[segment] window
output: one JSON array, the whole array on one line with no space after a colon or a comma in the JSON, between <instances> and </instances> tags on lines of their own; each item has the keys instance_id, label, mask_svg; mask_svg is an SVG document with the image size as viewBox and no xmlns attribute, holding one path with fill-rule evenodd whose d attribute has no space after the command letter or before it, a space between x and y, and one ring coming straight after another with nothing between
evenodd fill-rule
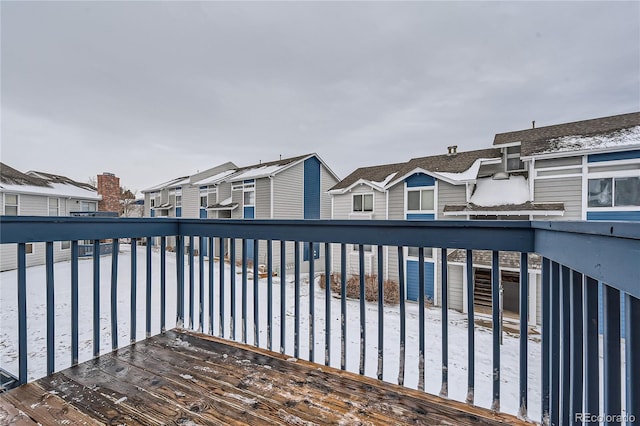
<instances>
[{"instance_id":1,"label":"window","mask_svg":"<svg viewBox=\"0 0 640 426\"><path fill-rule=\"evenodd\" d=\"M7 215L18 216L18 206L19 198L17 194L4 194L4 214Z\"/></svg>"},{"instance_id":2,"label":"window","mask_svg":"<svg viewBox=\"0 0 640 426\"><path fill-rule=\"evenodd\" d=\"M32 254L33 254L34 250L34 248L33 243L28 243L26 244L25 245L25 250L27 255Z\"/></svg>"},{"instance_id":3,"label":"window","mask_svg":"<svg viewBox=\"0 0 640 426\"><path fill-rule=\"evenodd\" d=\"M363 247L363 252L372 252L373 250L373 246L368 244L364 244ZM353 247L353 251L358 252L359 252L359 246L358 244L354 244Z\"/></svg>"},{"instance_id":4,"label":"window","mask_svg":"<svg viewBox=\"0 0 640 426\"><path fill-rule=\"evenodd\" d=\"M416 257L416 259L419 255L419 249L416 247L408 247L408 256L411 257ZM433 258L433 249L429 247L424 247L424 257L427 258Z\"/></svg>"},{"instance_id":5,"label":"window","mask_svg":"<svg viewBox=\"0 0 640 426\"><path fill-rule=\"evenodd\" d=\"M81 210L86 212L87 211L96 211L96 203L94 202L82 201L81 204Z\"/></svg>"},{"instance_id":6,"label":"window","mask_svg":"<svg viewBox=\"0 0 640 426\"><path fill-rule=\"evenodd\" d=\"M204 187L200 187L200 208L207 208L208 204L208 189L205 185Z\"/></svg>"},{"instance_id":7,"label":"window","mask_svg":"<svg viewBox=\"0 0 640 426\"><path fill-rule=\"evenodd\" d=\"M434 189L425 189L423 190L411 190L407 192L407 210L412 211L434 211Z\"/></svg>"},{"instance_id":8,"label":"window","mask_svg":"<svg viewBox=\"0 0 640 426\"><path fill-rule=\"evenodd\" d=\"M373 212L373 194L354 194L353 197L353 212Z\"/></svg>"},{"instance_id":9,"label":"window","mask_svg":"<svg viewBox=\"0 0 640 426\"><path fill-rule=\"evenodd\" d=\"M589 179L588 184L588 207L611 207L634 206L640 206L640 177L623 177L619 178L607 178Z\"/></svg>"},{"instance_id":10,"label":"window","mask_svg":"<svg viewBox=\"0 0 640 426\"><path fill-rule=\"evenodd\" d=\"M49 216L59 216L59 199L57 198L49 198Z\"/></svg>"},{"instance_id":11,"label":"window","mask_svg":"<svg viewBox=\"0 0 640 426\"><path fill-rule=\"evenodd\" d=\"M71 242L69 241L61 241L61 249L64 250L70 249L71 245Z\"/></svg>"},{"instance_id":12,"label":"window","mask_svg":"<svg viewBox=\"0 0 640 426\"><path fill-rule=\"evenodd\" d=\"M243 194L243 202L244 206L251 206L255 205L255 191L253 190L248 190L250 191L245 190Z\"/></svg>"}]
</instances>

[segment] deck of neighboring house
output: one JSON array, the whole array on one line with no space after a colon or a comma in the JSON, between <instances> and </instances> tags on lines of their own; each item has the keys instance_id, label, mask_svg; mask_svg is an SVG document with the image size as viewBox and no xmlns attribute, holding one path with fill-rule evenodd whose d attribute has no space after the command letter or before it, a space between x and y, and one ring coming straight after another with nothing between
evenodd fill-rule
<instances>
[{"instance_id":1,"label":"deck of neighboring house","mask_svg":"<svg viewBox=\"0 0 640 426\"><path fill-rule=\"evenodd\" d=\"M0 395L0 423L5 424L179 424L289 424L302 425L325 424L439 424L474 425L525 424L512 416L441 398L418 391L257 348L183 330L173 330L22 386Z\"/></svg>"}]
</instances>

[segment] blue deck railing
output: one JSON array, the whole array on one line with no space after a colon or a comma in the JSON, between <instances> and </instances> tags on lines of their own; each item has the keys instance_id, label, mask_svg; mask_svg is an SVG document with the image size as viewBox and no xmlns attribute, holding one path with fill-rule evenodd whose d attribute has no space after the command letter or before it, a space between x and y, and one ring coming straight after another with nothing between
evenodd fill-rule
<instances>
[{"instance_id":1,"label":"blue deck railing","mask_svg":"<svg viewBox=\"0 0 640 426\"><path fill-rule=\"evenodd\" d=\"M364 375L367 350L377 352L376 377L384 379L385 332L383 261L389 252L397 253L400 322L397 382L403 386L407 375L418 375L417 388L425 390L425 369L441 369L441 395L446 397L452 385L449 380L449 283L446 250L466 249L466 283L473 283L472 250L492 250L492 271L499 271L499 251L520 252L519 295L529 295L528 254L542 255L541 419L529 415L528 297L520 297L519 365L514 367L519 370L519 415L550 424L598 423L616 424L640 416L640 225L631 223L460 221L346 221L149 219L0 217L0 244L17 244L17 271L15 283L2 282L2 286L17 285L18 358L16 375L20 384L28 381L27 323L33 321L27 313L27 243L44 242L46 255L46 374L56 372L56 329L55 312L54 241L71 241L70 294L71 341L70 350L71 366L79 362L79 289L90 283L80 282L78 268L79 240L93 240L94 253L100 253L100 240L112 240L109 324L112 350L119 347L118 301L120 238L131 242L129 311L130 342L138 341L138 305L144 305L144 336L163 331L173 324L272 349L277 340L280 352L315 361L319 320L316 316L314 279L308 280L308 288L303 289L301 252L305 244L311 254L318 242L324 245L324 365L335 365L331 343L336 334L340 334L340 368L347 368L347 324L352 314L347 310L346 244L356 244L359 270L359 310L352 316L359 318L359 373ZM404 247L418 247L418 264L425 262L424 246L440 248L441 366L425 365L425 268L419 268L417 371L407 371L407 304L405 300ZM501 350L500 273L491 274L492 299L492 409L501 410ZM466 285L467 332L467 402L473 403L476 373L476 328L474 324L474 285ZM377 246L377 316L368 319L365 297L365 245ZM100 256L94 256L92 285L93 357L101 354L101 287ZM266 307L257 296L261 290L258 267L248 268L259 264L260 242L266 245ZM167 294L168 237L175 253L175 294ZM287 306L286 285L280 285L280 293L274 292L273 272L278 268L281 284L293 277L293 306ZM145 303L138 303L138 261L145 263ZM340 298L340 329L332 329L332 296ZM374 345L368 343L367 324L377 320L377 337ZM301 320L305 317L308 354L301 354ZM340 272L340 292L332 290L330 272ZM231 259L227 273L221 261L214 265L216 252ZM303 314L300 300L306 289L309 299L308 312ZM293 339L289 339L286 317L293 315ZM145 260L138 260L137 241L144 243ZM167 318L169 309L175 296L175 323ZM599 309L603 310L603 343L599 334ZM314 277L318 264L308 263L309 277ZM604 286L603 303L598 302L598 283ZM274 245L279 244L279 264L274 264ZM621 294L624 301L624 319L621 323ZM160 265L154 264L152 251L156 250ZM252 252L252 259L233 260ZM294 249L293 259L288 258L287 246ZM332 262L331 254L338 252L340 261ZM260 327L266 309L266 330ZM185 246L198 248L199 257ZM159 307L156 325L152 312ZM279 331L273 318L280 318Z\"/></svg>"}]
</instances>

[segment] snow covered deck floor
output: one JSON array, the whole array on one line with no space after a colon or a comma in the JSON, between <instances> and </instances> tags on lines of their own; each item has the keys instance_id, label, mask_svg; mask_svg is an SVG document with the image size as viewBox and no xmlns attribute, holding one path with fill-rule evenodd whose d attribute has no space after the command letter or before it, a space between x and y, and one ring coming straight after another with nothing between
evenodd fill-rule
<instances>
[{"instance_id":1,"label":"snow covered deck floor","mask_svg":"<svg viewBox=\"0 0 640 426\"><path fill-rule=\"evenodd\" d=\"M300 425L325 424L439 424L474 425L525 424L515 417L460 403L347 372L209 336L181 330L172 330L12 390L0 395L0 424L125 424L129 425L172 424L296 424Z\"/></svg>"}]
</instances>

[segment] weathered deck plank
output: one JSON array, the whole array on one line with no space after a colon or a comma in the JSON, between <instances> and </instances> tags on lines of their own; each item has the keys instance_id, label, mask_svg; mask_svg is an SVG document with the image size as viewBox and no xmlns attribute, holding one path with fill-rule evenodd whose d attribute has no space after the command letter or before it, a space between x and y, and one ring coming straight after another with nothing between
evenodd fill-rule
<instances>
[{"instance_id":1,"label":"weathered deck plank","mask_svg":"<svg viewBox=\"0 0 640 426\"><path fill-rule=\"evenodd\" d=\"M421 424L496 425L526 424L512 416L501 414L343 371L209 336L180 330L171 331L55 374L0 395L0 423L5 424L60 424L66 422L70 424L204 424L221 425L260 424L364 424Z\"/></svg>"}]
</instances>

